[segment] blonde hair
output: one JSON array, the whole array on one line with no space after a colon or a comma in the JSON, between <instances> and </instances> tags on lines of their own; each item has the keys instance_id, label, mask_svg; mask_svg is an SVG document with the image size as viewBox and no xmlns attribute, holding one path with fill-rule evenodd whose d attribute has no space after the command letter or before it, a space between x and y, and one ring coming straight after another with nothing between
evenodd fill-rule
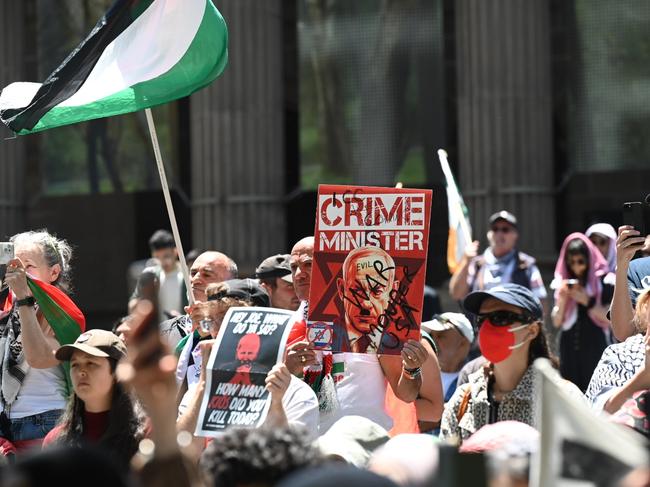
<instances>
[{"instance_id":1,"label":"blonde hair","mask_svg":"<svg viewBox=\"0 0 650 487\"><path fill-rule=\"evenodd\" d=\"M633 321L635 327L639 333L645 333L647 328L648 324L645 317L647 308L650 304L650 288L642 290L637 299Z\"/></svg>"}]
</instances>

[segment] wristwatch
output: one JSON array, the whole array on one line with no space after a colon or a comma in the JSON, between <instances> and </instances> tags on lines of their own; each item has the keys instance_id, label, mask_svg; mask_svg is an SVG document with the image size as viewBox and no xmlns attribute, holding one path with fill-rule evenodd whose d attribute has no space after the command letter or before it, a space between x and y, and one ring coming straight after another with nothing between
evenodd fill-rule
<instances>
[{"instance_id":1,"label":"wristwatch","mask_svg":"<svg viewBox=\"0 0 650 487\"><path fill-rule=\"evenodd\" d=\"M32 296L28 296L22 299L18 299L16 302L17 307L27 306L31 306L31 307L35 306L36 302L34 297Z\"/></svg>"}]
</instances>

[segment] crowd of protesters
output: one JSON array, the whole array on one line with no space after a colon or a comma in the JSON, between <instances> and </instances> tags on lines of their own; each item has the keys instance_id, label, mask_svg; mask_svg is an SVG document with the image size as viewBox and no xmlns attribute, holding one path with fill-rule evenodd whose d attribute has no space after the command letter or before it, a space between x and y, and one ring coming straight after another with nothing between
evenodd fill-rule
<instances>
[{"instance_id":1,"label":"crowd of protesters","mask_svg":"<svg viewBox=\"0 0 650 487\"><path fill-rule=\"evenodd\" d=\"M53 323L61 317L35 296L40 285L58 290L66 307L74 310L69 279L72 250L66 242L41 229L12 236L16 257L7 264L0 297L0 486L32 486L54 484L173 486L361 486L488 485L472 467L470 454L480 452L508 467L491 476L490 485L528 485L530 456L541 448L533 361L545 357L560 371L564 392L613 418L632 407L645 413L632 422L620 421L650 439L645 400L650 387L650 257L632 259L645 248L646 238L631 226L612 227L602 222L567 236L560 250L549 296L534 258L518 249L519 223L512 213L500 210L489 218L488 247L479 255L479 241L470 244L448 287L461 308L423 318L420 340L407 340L400 355L346 352L332 353L315 350L306 330L314 239L306 236L284 253L263 258L251 278L242 278L233 259L216 249L199 253L190 260L190 290L186 289L173 237L168 231L158 230L149 241L153 261L140 274L128 304L129 313L108 332L79 321L75 340L66 341ZM264 426L256 429L233 429L213 440L194 435L209 373L207 363L226 314L231 307L277 307L293 312L284 357L265 377L270 402ZM469 484L447 482L452 465L465 471ZM619 485L650 485L650 477L639 472ZM557 346L549 341L545 320L559 330Z\"/></svg>"}]
</instances>

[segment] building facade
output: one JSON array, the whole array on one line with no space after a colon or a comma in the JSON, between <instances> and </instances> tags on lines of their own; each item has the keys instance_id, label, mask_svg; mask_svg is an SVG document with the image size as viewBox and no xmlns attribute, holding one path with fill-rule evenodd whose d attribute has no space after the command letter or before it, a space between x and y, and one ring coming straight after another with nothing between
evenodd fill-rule
<instances>
[{"instance_id":1,"label":"building facade","mask_svg":"<svg viewBox=\"0 0 650 487\"><path fill-rule=\"evenodd\" d=\"M470 212L475 237L484 240L488 215L503 208L514 212L521 221L521 249L536 256L547 272L552 269L562 237L599 220L619 225L621 203L645 198L650 148L644 131L650 127L650 73L647 53L650 6L639 0L623 0L626 8L601 0L428 0L315 2L308 0L215 0L230 29L230 63L224 75L209 87L187 98L154 110L185 249L219 249L234 258L245 276L267 255L288 251L294 241L313 232L316 186L320 183L430 187L434 193L427 281L437 287L447 279L446 261L447 218L443 176L436 159L437 148L445 147ZM156 228L169 227L143 115L133 114L15 139L5 130L0 143L0 239L29 228L48 228L75 245L74 277L78 302L97 325L105 326L125 312L129 291L125 273L130 262L147 257L146 240ZM111 2L107 0L26 0L0 4L0 83L43 80L85 35Z\"/></svg>"}]
</instances>

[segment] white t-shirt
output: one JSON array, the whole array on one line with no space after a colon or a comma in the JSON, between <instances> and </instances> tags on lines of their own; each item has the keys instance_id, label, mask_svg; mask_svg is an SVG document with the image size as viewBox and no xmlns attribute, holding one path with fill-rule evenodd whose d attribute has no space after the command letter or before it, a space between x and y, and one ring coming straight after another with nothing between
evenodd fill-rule
<instances>
[{"instance_id":1,"label":"white t-shirt","mask_svg":"<svg viewBox=\"0 0 650 487\"><path fill-rule=\"evenodd\" d=\"M446 397L450 386L459 375L460 371L454 372L441 372L441 377L443 393L443 397Z\"/></svg>"},{"instance_id":2,"label":"white t-shirt","mask_svg":"<svg viewBox=\"0 0 650 487\"><path fill-rule=\"evenodd\" d=\"M10 419L18 419L42 413L47 411L64 409L66 405L65 380L63 368L59 365L51 368L43 369L30 368L23 381L16 399L11 406L10 413Z\"/></svg>"},{"instance_id":3,"label":"white t-shirt","mask_svg":"<svg viewBox=\"0 0 650 487\"><path fill-rule=\"evenodd\" d=\"M176 311L183 314L181 295L182 291L183 277L182 273L179 269L175 269L171 272L167 274L162 268L159 277L159 304L161 316L161 321L165 318L162 313L165 311Z\"/></svg>"},{"instance_id":4,"label":"white t-shirt","mask_svg":"<svg viewBox=\"0 0 650 487\"><path fill-rule=\"evenodd\" d=\"M297 426L304 427L308 432L310 439L314 439L318 436L319 418L319 406L317 397L311 387L301 380L292 375L290 384L282 400L284 411L290 426Z\"/></svg>"},{"instance_id":5,"label":"white t-shirt","mask_svg":"<svg viewBox=\"0 0 650 487\"><path fill-rule=\"evenodd\" d=\"M187 389L179 405L178 411L179 416L183 414L187 408L194 394L200 378L202 360L201 349L194 341L192 336L187 341L179 358L176 374L177 383L180 385L186 377L187 379ZM191 354L194 364L188 365Z\"/></svg>"},{"instance_id":6,"label":"white t-shirt","mask_svg":"<svg viewBox=\"0 0 650 487\"><path fill-rule=\"evenodd\" d=\"M319 432L322 436L339 419L344 416L355 415L367 418L389 431L393 424L392 418L385 412L385 401L387 382L376 354L362 354L345 352L333 354L333 370L332 374L335 382L336 395L338 403L333 412L321 414Z\"/></svg>"}]
</instances>

